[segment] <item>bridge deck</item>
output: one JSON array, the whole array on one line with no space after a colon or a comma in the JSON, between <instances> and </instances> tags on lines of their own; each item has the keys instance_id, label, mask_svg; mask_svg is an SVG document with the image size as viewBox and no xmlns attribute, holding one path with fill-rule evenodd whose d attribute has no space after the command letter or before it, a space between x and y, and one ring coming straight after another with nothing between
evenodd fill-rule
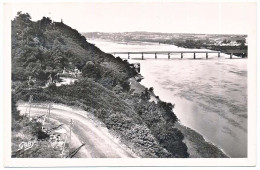
<instances>
[{"instance_id":1,"label":"bridge deck","mask_svg":"<svg viewBox=\"0 0 260 170\"><path fill-rule=\"evenodd\" d=\"M218 55L218 57L220 57L221 51L211 51L213 50L205 51L199 50L195 50L193 51L140 51L124 52L108 52L108 54L116 55L117 54L128 54L128 59L130 59L130 54L140 54L142 55L142 59L144 59L144 54L153 54L155 55L155 59L157 59L157 54L164 54L168 55L168 59L170 59L172 54L176 53L181 54L181 59L183 59L183 54L186 53L193 53L193 58L196 59L196 53L205 53L206 55L206 59L208 59L208 54L211 53L217 53ZM233 54L240 53L244 53L248 51L240 50L230 50L224 53L230 54L230 59L232 59Z\"/></svg>"},{"instance_id":2,"label":"bridge deck","mask_svg":"<svg viewBox=\"0 0 260 170\"><path fill-rule=\"evenodd\" d=\"M220 53L220 51L134 51L132 52L107 52L110 54L165 54L180 53Z\"/></svg>"}]
</instances>

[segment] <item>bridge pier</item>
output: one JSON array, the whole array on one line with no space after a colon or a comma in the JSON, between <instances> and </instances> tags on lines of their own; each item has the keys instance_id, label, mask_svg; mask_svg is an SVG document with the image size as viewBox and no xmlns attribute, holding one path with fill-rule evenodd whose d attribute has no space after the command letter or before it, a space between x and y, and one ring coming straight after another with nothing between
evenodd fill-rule
<instances>
[{"instance_id":1,"label":"bridge pier","mask_svg":"<svg viewBox=\"0 0 260 170\"><path fill-rule=\"evenodd\" d=\"M194 59L196 59L196 53L194 51Z\"/></svg>"},{"instance_id":2,"label":"bridge pier","mask_svg":"<svg viewBox=\"0 0 260 170\"><path fill-rule=\"evenodd\" d=\"M155 59L157 59L157 53L155 53Z\"/></svg>"},{"instance_id":3,"label":"bridge pier","mask_svg":"<svg viewBox=\"0 0 260 170\"><path fill-rule=\"evenodd\" d=\"M142 61L144 59L143 52L142 53Z\"/></svg>"},{"instance_id":4,"label":"bridge pier","mask_svg":"<svg viewBox=\"0 0 260 170\"><path fill-rule=\"evenodd\" d=\"M130 53L128 51L128 59L130 59Z\"/></svg>"},{"instance_id":5,"label":"bridge pier","mask_svg":"<svg viewBox=\"0 0 260 170\"><path fill-rule=\"evenodd\" d=\"M170 59L170 53L168 53L168 59Z\"/></svg>"},{"instance_id":6,"label":"bridge pier","mask_svg":"<svg viewBox=\"0 0 260 170\"><path fill-rule=\"evenodd\" d=\"M208 53L206 53L206 59L208 59Z\"/></svg>"},{"instance_id":7,"label":"bridge pier","mask_svg":"<svg viewBox=\"0 0 260 170\"><path fill-rule=\"evenodd\" d=\"M183 53L181 53L181 59L183 59Z\"/></svg>"}]
</instances>

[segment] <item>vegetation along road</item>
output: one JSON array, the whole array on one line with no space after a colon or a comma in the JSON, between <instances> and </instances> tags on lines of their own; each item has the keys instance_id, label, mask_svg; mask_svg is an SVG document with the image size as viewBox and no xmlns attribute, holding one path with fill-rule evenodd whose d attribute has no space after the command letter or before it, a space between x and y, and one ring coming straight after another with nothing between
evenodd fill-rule
<instances>
[{"instance_id":1,"label":"vegetation along road","mask_svg":"<svg viewBox=\"0 0 260 170\"><path fill-rule=\"evenodd\" d=\"M67 106L54 104L51 110L50 119L53 121L57 121L65 126L63 126L69 134L69 124L71 119L73 120L71 136L71 148L76 148L80 146L84 143L85 144L74 157L79 157L86 158L90 157L95 158L117 158L136 157L130 150L118 142L115 137L109 133L108 129L103 126L101 122L96 119L88 113L79 109L68 107ZM42 114L46 113L46 107L43 106L44 104L31 105L31 116L33 117ZM26 108L28 107L28 103L19 103L18 108L21 114L25 113Z\"/></svg>"}]
</instances>

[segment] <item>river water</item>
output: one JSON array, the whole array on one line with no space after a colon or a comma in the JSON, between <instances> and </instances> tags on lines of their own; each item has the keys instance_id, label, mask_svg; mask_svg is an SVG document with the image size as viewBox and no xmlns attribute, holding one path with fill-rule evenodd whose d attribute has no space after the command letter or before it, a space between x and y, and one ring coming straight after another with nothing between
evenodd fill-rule
<instances>
[{"instance_id":1,"label":"river water","mask_svg":"<svg viewBox=\"0 0 260 170\"><path fill-rule=\"evenodd\" d=\"M205 139L219 147L228 155L236 158L243 157L247 157L247 59L241 59L234 56L232 60L229 59L229 55L223 54L218 58L217 54L209 54L209 59L205 60L205 53L203 54L196 54L196 60L193 60L193 54L184 54L184 58L180 60L180 54L172 54L169 61L167 55L157 55L157 60L155 60L153 55L146 54L143 61L140 54L130 55L129 63L140 63L141 69L141 73L144 78L141 83L147 87L154 87L154 92L164 101L175 104L174 112L180 120L181 124L191 128L203 135ZM194 50L181 48L173 45L135 42L131 43L121 43L102 40L87 40L94 44L102 50L106 52L155 51ZM125 59L127 59L127 55L115 55Z\"/></svg>"}]
</instances>

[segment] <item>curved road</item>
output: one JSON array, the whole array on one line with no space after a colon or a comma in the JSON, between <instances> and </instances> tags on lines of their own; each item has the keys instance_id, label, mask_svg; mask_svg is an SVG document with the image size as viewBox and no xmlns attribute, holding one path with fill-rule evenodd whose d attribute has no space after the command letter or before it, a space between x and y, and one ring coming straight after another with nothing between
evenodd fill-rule
<instances>
[{"instance_id":1,"label":"curved road","mask_svg":"<svg viewBox=\"0 0 260 170\"><path fill-rule=\"evenodd\" d=\"M103 127L99 121L88 113L79 109L75 109L63 105L53 104L51 110L50 119L59 123L60 124L64 124L63 128L65 129L69 135L69 123L71 119L73 120L72 131L71 139L72 139L71 143L71 147L74 148L80 147L79 146L84 143L85 144L74 157L87 158L119 158L138 157L133 153L125 146L121 144L109 133L107 128ZM31 117L35 116L40 115L47 113L47 105L43 104L39 105L31 105ZM27 107L28 107L28 103L18 103L18 109L22 115L24 114Z\"/></svg>"}]
</instances>

